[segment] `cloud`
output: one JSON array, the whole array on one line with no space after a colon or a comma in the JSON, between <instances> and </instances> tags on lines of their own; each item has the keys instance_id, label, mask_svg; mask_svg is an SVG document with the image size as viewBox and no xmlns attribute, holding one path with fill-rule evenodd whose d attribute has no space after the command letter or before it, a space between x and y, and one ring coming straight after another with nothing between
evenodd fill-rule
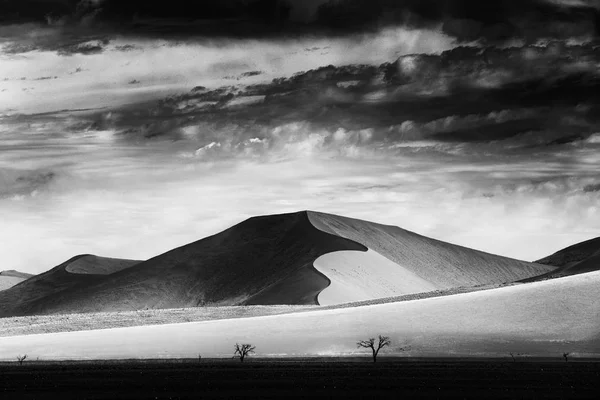
<instances>
[{"instance_id":1,"label":"cloud","mask_svg":"<svg viewBox=\"0 0 600 400\"><path fill-rule=\"evenodd\" d=\"M0 13L5 23L41 23L61 28L91 29L102 33L112 32L130 36L188 38L192 36L217 37L275 37L284 34L297 36L309 34L332 35L371 31L385 27L401 26L422 28L441 27L445 33L465 42L477 40L494 43L520 38L531 41L541 37L593 36L598 34L599 7L595 0L497 0L484 6L478 0L452 0L441 2L434 0L333 0L216 0L191 2L183 0L171 0L169 4L139 0L120 1L116 0L93 1L89 0L73 1L49 0L42 2L31 0L1 2Z\"/></svg>"},{"instance_id":2,"label":"cloud","mask_svg":"<svg viewBox=\"0 0 600 400\"><path fill-rule=\"evenodd\" d=\"M128 103L163 98L171 94L184 92L199 85L212 89L231 84L242 85L264 83L276 78L314 69L324 64L333 64L382 63L403 54L415 52L436 52L453 47L452 40L434 31L413 31L402 29L390 29L366 35L356 35L340 38L306 37L298 39L284 38L253 40L184 40L180 41L119 38L88 34L74 37L67 35L39 35L29 38L24 34L12 37L4 46L5 54L0 53L0 76L10 79L11 84L0 83L14 93L10 96L0 95L0 107L15 108L27 112L51 111L62 108L116 106ZM16 79L49 75L67 77L50 85L36 85L36 95L14 94L22 89ZM303 51L308 46L329 47L327 54L316 57ZM144 82L134 92L124 84L132 80ZM246 73L260 71L261 75L241 76ZM228 76L241 77L234 82L224 78ZM128 51L122 51L123 46L131 46ZM80 67L79 73L70 74ZM351 45L353 52L346 51Z\"/></svg>"},{"instance_id":3,"label":"cloud","mask_svg":"<svg viewBox=\"0 0 600 400\"><path fill-rule=\"evenodd\" d=\"M407 24L418 27L441 25L444 32L462 41L471 41L480 40L489 43L496 43L519 38L530 41L543 37L593 36L598 34L598 11L596 3L584 1L546 1L528 0L516 2L509 0L498 0L484 4L476 0L454 0L441 2L433 0L412 0L397 2L390 0L346 0L328 2L319 8L318 19L323 25L333 25L340 29L352 30L361 27L385 24Z\"/></svg>"},{"instance_id":4,"label":"cloud","mask_svg":"<svg viewBox=\"0 0 600 400\"><path fill-rule=\"evenodd\" d=\"M482 46L483 41L499 40L488 32L478 44L455 48L456 42L439 30L452 19L472 20L458 36L474 37L493 28L496 23L478 6L466 16L440 6L441 11L412 9L402 15L403 25L433 27L426 29L397 28L347 36L344 27L334 27L327 35L288 39L202 40L168 36L185 29L180 21L152 20L140 15L141 34L116 37L100 11L84 27L69 19L27 34L22 27L9 34L6 43L33 46L31 52L0 54L1 83L0 138L0 211L4 219L0 240L9 250L5 256L6 267L40 272L80 252L142 259L209 235L253 215L314 209L396 225L443 240L519 258L537 259L574 242L596 236L600 226L596 170L600 167L598 51L592 42L536 39L528 46L515 41L498 47ZM107 2L99 8L113 7L114 19L129 16ZM510 31L519 36L521 20L517 15ZM152 34L172 38L168 40L147 40ZM567 26L574 11L567 5ZM387 16L393 26L400 16ZM31 80L52 75L61 79ZM35 94L20 91L34 86ZM534 33L547 29L533 26Z\"/></svg>"},{"instance_id":5,"label":"cloud","mask_svg":"<svg viewBox=\"0 0 600 400\"><path fill-rule=\"evenodd\" d=\"M58 176L55 172L47 170L16 170L0 168L0 199L7 198L19 199L25 196L34 196L38 194L40 190L43 190L53 183Z\"/></svg>"},{"instance_id":6,"label":"cloud","mask_svg":"<svg viewBox=\"0 0 600 400\"><path fill-rule=\"evenodd\" d=\"M587 193L600 192L600 183L594 183L596 184L591 184L584 186L583 190Z\"/></svg>"},{"instance_id":7,"label":"cloud","mask_svg":"<svg viewBox=\"0 0 600 400\"><path fill-rule=\"evenodd\" d=\"M550 42L544 45L507 48L460 47L437 54L421 54L400 56L396 61L379 65L355 64L340 66L329 65L263 83L220 87L215 89L199 86L185 93L166 97L153 105L146 103L115 109L122 117L112 122L99 122L100 126L126 132L128 137L189 137L194 130L206 140L224 143L232 139L239 143L258 135L269 137L276 127L290 127L310 121L310 127L305 130L328 138L340 129L350 132L370 130L372 143L395 143L409 141L481 142L504 141L507 146L563 145L593 137L600 127L600 121L595 116L599 102L600 78L595 68L571 70L572 60L587 60L591 66L600 62L592 45L571 46ZM223 131L226 138L208 133ZM365 142L354 147L366 147Z\"/></svg>"}]
</instances>

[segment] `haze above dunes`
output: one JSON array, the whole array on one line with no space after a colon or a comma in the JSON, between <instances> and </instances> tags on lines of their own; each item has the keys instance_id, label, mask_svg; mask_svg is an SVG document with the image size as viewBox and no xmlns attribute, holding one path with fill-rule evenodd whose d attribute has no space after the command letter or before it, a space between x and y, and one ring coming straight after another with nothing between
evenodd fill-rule
<instances>
[{"instance_id":1,"label":"haze above dunes","mask_svg":"<svg viewBox=\"0 0 600 400\"><path fill-rule=\"evenodd\" d=\"M306 211L295 213L250 218L220 233L175 249L145 261L121 260L86 255L76 257L13 288L0 292L0 316L9 316L84 312L98 312L209 306L255 305L327 305L483 285L498 285L530 278L554 271L557 267L520 261L465 248L425 237L403 229L329 214Z\"/></svg>"}]
</instances>

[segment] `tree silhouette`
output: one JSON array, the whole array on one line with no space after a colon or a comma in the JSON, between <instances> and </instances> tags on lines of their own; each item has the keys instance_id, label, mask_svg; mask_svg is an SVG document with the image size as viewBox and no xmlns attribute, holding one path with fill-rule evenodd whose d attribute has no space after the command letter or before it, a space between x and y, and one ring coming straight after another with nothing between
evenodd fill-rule
<instances>
[{"instance_id":1,"label":"tree silhouette","mask_svg":"<svg viewBox=\"0 0 600 400\"><path fill-rule=\"evenodd\" d=\"M511 357L514 363L515 361L516 363L516 357L521 356L524 354L522 353L516 353L510 352L509 354Z\"/></svg>"},{"instance_id":2,"label":"tree silhouette","mask_svg":"<svg viewBox=\"0 0 600 400\"><path fill-rule=\"evenodd\" d=\"M235 351L234 353L234 357L239 357L241 362L243 362L246 357L247 356L252 353L254 353L255 347L250 344L241 344L236 343L234 347Z\"/></svg>"},{"instance_id":3,"label":"tree silhouette","mask_svg":"<svg viewBox=\"0 0 600 400\"><path fill-rule=\"evenodd\" d=\"M571 354L568 352L564 352L563 355L564 360L565 358L565 362L568 362L568 356Z\"/></svg>"},{"instance_id":4,"label":"tree silhouette","mask_svg":"<svg viewBox=\"0 0 600 400\"><path fill-rule=\"evenodd\" d=\"M25 355L19 355L18 354L17 359L20 365L22 365L25 360L27 357L26 353Z\"/></svg>"},{"instance_id":5,"label":"tree silhouette","mask_svg":"<svg viewBox=\"0 0 600 400\"><path fill-rule=\"evenodd\" d=\"M374 338L370 338L367 340L362 340L357 343L357 347L361 348L369 348L372 350L373 362L377 362L377 356L379 352L382 348L391 344L390 338L386 336L379 335L377 340Z\"/></svg>"}]
</instances>

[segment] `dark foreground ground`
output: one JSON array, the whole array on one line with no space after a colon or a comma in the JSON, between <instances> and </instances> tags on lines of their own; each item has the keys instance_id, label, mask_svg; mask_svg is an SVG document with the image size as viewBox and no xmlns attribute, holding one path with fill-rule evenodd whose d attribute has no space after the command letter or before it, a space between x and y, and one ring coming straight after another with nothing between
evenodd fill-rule
<instances>
[{"instance_id":1,"label":"dark foreground ground","mask_svg":"<svg viewBox=\"0 0 600 400\"><path fill-rule=\"evenodd\" d=\"M381 359L378 363L338 361L271 361L255 359L242 363L232 361L203 360L126 362L48 363L25 362L22 366L4 363L0 365L0 399L106 399L253 398L400 398L483 398L487 399L542 398L563 399L568 398L597 399L600 392L600 362L574 361L569 362L539 361L510 362L506 361L398 361Z\"/></svg>"}]
</instances>

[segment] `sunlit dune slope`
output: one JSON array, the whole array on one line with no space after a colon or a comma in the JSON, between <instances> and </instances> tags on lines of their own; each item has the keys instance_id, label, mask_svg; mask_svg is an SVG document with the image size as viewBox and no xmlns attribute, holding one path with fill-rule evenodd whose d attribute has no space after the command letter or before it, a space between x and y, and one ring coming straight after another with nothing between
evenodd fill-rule
<instances>
[{"instance_id":1,"label":"sunlit dune slope","mask_svg":"<svg viewBox=\"0 0 600 400\"><path fill-rule=\"evenodd\" d=\"M34 275L30 274L24 273L18 271L12 270L6 271L0 271L0 291L8 289L13 286L30 278Z\"/></svg>"},{"instance_id":2,"label":"sunlit dune slope","mask_svg":"<svg viewBox=\"0 0 600 400\"><path fill-rule=\"evenodd\" d=\"M89 255L78 255L44 273L31 277L27 280L23 279L19 283L8 289L0 292L0 316L24 315L36 313L44 309L45 301L58 293L96 282L99 278L111 271L118 271L138 263L140 261L105 258Z\"/></svg>"},{"instance_id":3,"label":"sunlit dune slope","mask_svg":"<svg viewBox=\"0 0 600 400\"><path fill-rule=\"evenodd\" d=\"M482 252L428 238L395 226L390 226L323 213L309 212L309 217L314 226L324 231L359 242L370 249L367 253L356 257L346 252L340 252L326 255L317 260L315 266L333 281L330 287L324 290L319 298L321 304L334 304L341 301L358 301L379 297L393 296L465 286L473 286L511 282L553 271L555 267L521 261Z\"/></svg>"},{"instance_id":4,"label":"sunlit dune slope","mask_svg":"<svg viewBox=\"0 0 600 400\"><path fill-rule=\"evenodd\" d=\"M395 354L418 356L492 356L509 357L510 352L534 356L550 356L560 359L562 352L570 352L572 357L600 356L600 306L600 271L568 277L483 291L429 299L259 317L178 324L10 337L0 338L0 359L12 359L15 354L25 354L42 359L165 358L190 357L231 357L233 343L251 343L256 346L257 356L339 356L364 353L356 348L356 341L381 334L389 336L393 344L380 355ZM401 351L399 347L409 347L408 352Z\"/></svg>"},{"instance_id":5,"label":"sunlit dune slope","mask_svg":"<svg viewBox=\"0 0 600 400\"><path fill-rule=\"evenodd\" d=\"M60 287L56 290L36 291L35 297L30 293L25 296L26 307L14 300L0 309L3 316L39 314L231 305L311 304L327 305L460 287L510 282L552 271L555 267L529 263L492 255L427 238L399 228L314 212L300 212L250 218L220 233L178 248L122 270L120 261L108 259L76 259L61 267L54 284ZM16 287L12 293L16 296L19 291Z\"/></svg>"}]
</instances>

